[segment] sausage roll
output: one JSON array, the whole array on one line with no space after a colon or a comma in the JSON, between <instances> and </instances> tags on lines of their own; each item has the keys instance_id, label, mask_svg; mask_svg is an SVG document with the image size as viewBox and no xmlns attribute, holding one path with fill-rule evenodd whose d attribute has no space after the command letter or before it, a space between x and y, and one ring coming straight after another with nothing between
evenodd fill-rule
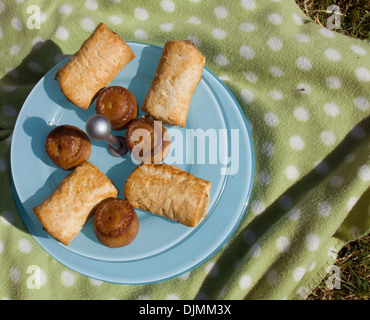
<instances>
[{"instance_id":1,"label":"sausage roll","mask_svg":"<svg viewBox=\"0 0 370 320\"><path fill-rule=\"evenodd\" d=\"M40 204L33 209L45 230L56 239L66 245L77 235L91 216L94 208L98 204L103 200L110 197L117 197L118 191L109 178L104 175L96 166L87 161L85 161L61 181L54 191Z\"/></svg>"},{"instance_id":2,"label":"sausage roll","mask_svg":"<svg viewBox=\"0 0 370 320\"><path fill-rule=\"evenodd\" d=\"M135 208L145 210L157 215L165 217L191 227L197 226L207 214L210 196L211 183L205 180L198 178L191 174L174 166L166 164L142 164L135 168L126 181L124 188L124 195L127 201Z\"/></svg>"},{"instance_id":3,"label":"sausage roll","mask_svg":"<svg viewBox=\"0 0 370 320\"><path fill-rule=\"evenodd\" d=\"M93 33L82 45L67 64L60 68L56 74L55 78L59 83L61 90L68 99L77 106L82 108L87 109L95 98L101 89L107 86L116 76L135 56L132 50L120 36L113 32L104 24L100 23Z\"/></svg>"},{"instance_id":4,"label":"sausage roll","mask_svg":"<svg viewBox=\"0 0 370 320\"><path fill-rule=\"evenodd\" d=\"M155 119L159 120L168 125L177 125L181 127L185 127L191 100L195 90L201 79L203 70L205 63L205 58L190 40L182 41L170 41L165 44L155 75L150 88L143 102L141 109Z\"/></svg>"}]
</instances>

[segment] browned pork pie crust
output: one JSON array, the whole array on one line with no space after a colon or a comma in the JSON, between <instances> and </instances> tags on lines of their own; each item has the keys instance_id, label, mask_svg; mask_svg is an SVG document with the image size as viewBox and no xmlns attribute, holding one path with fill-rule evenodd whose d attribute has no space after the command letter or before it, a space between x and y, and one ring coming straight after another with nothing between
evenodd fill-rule
<instances>
[{"instance_id":1,"label":"browned pork pie crust","mask_svg":"<svg viewBox=\"0 0 370 320\"><path fill-rule=\"evenodd\" d=\"M47 136L45 144L45 149L49 157L55 165L64 170L69 170L74 168L81 163L89 159L91 152L91 143L86 133L77 127L69 125L62 125L53 129Z\"/></svg>"},{"instance_id":2,"label":"browned pork pie crust","mask_svg":"<svg viewBox=\"0 0 370 320\"><path fill-rule=\"evenodd\" d=\"M131 205L125 200L117 198L108 198L100 203L95 211L93 221L93 229L96 236L101 243L107 247L116 248L128 245L134 240L138 232L139 226L139 220L135 211Z\"/></svg>"},{"instance_id":3,"label":"browned pork pie crust","mask_svg":"<svg viewBox=\"0 0 370 320\"><path fill-rule=\"evenodd\" d=\"M104 23L100 23L90 37L83 43L81 47L72 57L69 62L59 69L54 77L58 82L62 91L66 98L79 107L86 110L91 104L101 89L107 86L117 75L135 56L132 50L121 37L109 29Z\"/></svg>"}]
</instances>

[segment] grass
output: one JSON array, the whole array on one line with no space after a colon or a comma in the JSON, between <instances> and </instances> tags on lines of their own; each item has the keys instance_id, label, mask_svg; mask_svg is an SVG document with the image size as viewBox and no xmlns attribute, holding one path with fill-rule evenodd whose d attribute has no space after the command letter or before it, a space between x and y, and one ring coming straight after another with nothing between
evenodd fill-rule
<instances>
[{"instance_id":1,"label":"grass","mask_svg":"<svg viewBox=\"0 0 370 320\"><path fill-rule=\"evenodd\" d=\"M333 274L328 274L321 282L311 293L306 300L370 300L370 233L362 238L349 243L340 250L335 265L339 267L340 273L340 288L336 289L330 289L327 285L327 280ZM333 30L348 36L364 40L369 40L370 34L370 17L368 0L326 0L322 1L314 0L296 0L296 2L307 16L321 26L326 27L328 18L334 13L327 10L330 5L335 5L339 7L341 18L339 28Z\"/></svg>"},{"instance_id":2,"label":"grass","mask_svg":"<svg viewBox=\"0 0 370 320\"><path fill-rule=\"evenodd\" d=\"M307 299L310 300L369 300L370 298L370 233L364 237L349 243L340 250L335 265L339 267L340 271L340 288L336 289L329 289L326 284L328 278L331 274L327 275L322 281L311 293Z\"/></svg>"},{"instance_id":3,"label":"grass","mask_svg":"<svg viewBox=\"0 0 370 320\"><path fill-rule=\"evenodd\" d=\"M351 37L362 39L369 39L370 35L370 19L369 4L368 0L326 0L322 1L314 0L296 0L296 3L300 6L304 13L314 21L323 27L327 27L327 20L335 13L328 10L329 6L334 5L339 8L340 20L340 28L333 30L335 31Z\"/></svg>"}]
</instances>

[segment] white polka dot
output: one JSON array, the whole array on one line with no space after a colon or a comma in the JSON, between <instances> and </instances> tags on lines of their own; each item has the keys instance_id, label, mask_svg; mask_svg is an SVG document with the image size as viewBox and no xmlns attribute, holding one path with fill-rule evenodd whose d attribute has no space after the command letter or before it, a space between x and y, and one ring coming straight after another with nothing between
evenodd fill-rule
<instances>
[{"instance_id":1,"label":"white polka dot","mask_svg":"<svg viewBox=\"0 0 370 320\"><path fill-rule=\"evenodd\" d=\"M193 16L194 17L190 17L188 20L189 23L195 24L199 25L197 24L201 24L201 19L199 17Z\"/></svg>"},{"instance_id":2,"label":"white polka dot","mask_svg":"<svg viewBox=\"0 0 370 320\"><path fill-rule=\"evenodd\" d=\"M31 71L38 73L42 73L43 72L43 68L42 67L39 63L32 61L31 61L27 63L27 65Z\"/></svg>"},{"instance_id":3,"label":"white polka dot","mask_svg":"<svg viewBox=\"0 0 370 320\"><path fill-rule=\"evenodd\" d=\"M0 170L1 172L5 171L7 167L6 163L4 159L0 158Z\"/></svg>"},{"instance_id":4,"label":"white polka dot","mask_svg":"<svg viewBox=\"0 0 370 320\"><path fill-rule=\"evenodd\" d=\"M122 23L122 19L118 16L111 16L108 18L110 22L116 25L120 24Z\"/></svg>"},{"instance_id":5,"label":"white polka dot","mask_svg":"<svg viewBox=\"0 0 370 320\"><path fill-rule=\"evenodd\" d=\"M346 156L344 159L344 163L348 163L347 164L352 162L356 157L356 154L355 153L351 153L347 155Z\"/></svg>"},{"instance_id":6,"label":"white polka dot","mask_svg":"<svg viewBox=\"0 0 370 320\"><path fill-rule=\"evenodd\" d=\"M278 274L276 270L274 269L269 269L266 274L266 278L268 283L272 286L276 285L278 278Z\"/></svg>"},{"instance_id":7,"label":"white polka dot","mask_svg":"<svg viewBox=\"0 0 370 320\"><path fill-rule=\"evenodd\" d=\"M264 119L267 125L271 127L276 127L280 122L278 117L275 113L269 112L264 115Z\"/></svg>"},{"instance_id":8,"label":"white polka dot","mask_svg":"<svg viewBox=\"0 0 370 320\"><path fill-rule=\"evenodd\" d=\"M288 216L290 220L295 221L299 220L299 219L301 215L301 209L297 207L292 208L289 212L289 215Z\"/></svg>"},{"instance_id":9,"label":"white polka dot","mask_svg":"<svg viewBox=\"0 0 370 320\"><path fill-rule=\"evenodd\" d=\"M224 19L227 18L228 14L228 9L223 6L219 6L221 7L217 7L214 9L214 13L216 17L220 19Z\"/></svg>"},{"instance_id":10,"label":"white polka dot","mask_svg":"<svg viewBox=\"0 0 370 320\"><path fill-rule=\"evenodd\" d=\"M216 277L218 275L219 271L218 267L217 266L214 262L210 262L206 264L205 269L206 273L211 277Z\"/></svg>"},{"instance_id":11,"label":"white polka dot","mask_svg":"<svg viewBox=\"0 0 370 320\"><path fill-rule=\"evenodd\" d=\"M316 163L315 164L315 171L320 174L323 175L327 174L329 171L330 167L328 163L325 160L321 160Z\"/></svg>"},{"instance_id":12,"label":"white polka dot","mask_svg":"<svg viewBox=\"0 0 370 320\"><path fill-rule=\"evenodd\" d=\"M268 46L274 51L278 51L282 49L282 43L281 39L280 39L276 37L271 37L267 42Z\"/></svg>"},{"instance_id":13,"label":"white polka dot","mask_svg":"<svg viewBox=\"0 0 370 320\"><path fill-rule=\"evenodd\" d=\"M21 252L25 253L29 253L32 249L32 245L28 239L21 239L18 243L18 247Z\"/></svg>"},{"instance_id":14,"label":"white polka dot","mask_svg":"<svg viewBox=\"0 0 370 320\"><path fill-rule=\"evenodd\" d=\"M12 46L10 50L10 54L13 55L17 55L20 51L21 48L20 45L16 44Z\"/></svg>"},{"instance_id":15,"label":"white polka dot","mask_svg":"<svg viewBox=\"0 0 370 320\"><path fill-rule=\"evenodd\" d=\"M319 29L320 34L325 37L330 38L334 38L335 34L336 33L330 30L325 28L320 28L322 29Z\"/></svg>"},{"instance_id":16,"label":"white polka dot","mask_svg":"<svg viewBox=\"0 0 370 320\"><path fill-rule=\"evenodd\" d=\"M218 76L220 80L225 81L231 81L231 79L228 75L224 74L222 74Z\"/></svg>"},{"instance_id":17,"label":"white polka dot","mask_svg":"<svg viewBox=\"0 0 370 320\"><path fill-rule=\"evenodd\" d=\"M306 272L306 269L303 267L298 267L293 270L293 279L297 282L298 282L302 279Z\"/></svg>"},{"instance_id":18,"label":"white polka dot","mask_svg":"<svg viewBox=\"0 0 370 320\"><path fill-rule=\"evenodd\" d=\"M265 186L269 185L271 181L271 177L270 176L267 172L263 171L258 174L258 180L261 184Z\"/></svg>"},{"instance_id":19,"label":"white polka dot","mask_svg":"<svg viewBox=\"0 0 370 320\"><path fill-rule=\"evenodd\" d=\"M265 209L265 207L263 203L257 200L256 200L252 202L251 207L252 212L256 215L258 215L262 213Z\"/></svg>"},{"instance_id":20,"label":"white polka dot","mask_svg":"<svg viewBox=\"0 0 370 320\"><path fill-rule=\"evenodd\" d=\"M284 97L282 92L277 90L272 90L271 92L270 90L268 94L270 98L276 101L283 99L283 97Z\"/></svg>"},{"instance_id":21,"label":"white polka dot","mask_svg":"<svg viewBox=\"0 0 370 320\"><path fill-rule=\"evenodd\" d=\"M366 111L370 108L370 104L368 100L367 100L363 97L356 97L353 101L355 105L358 109L362 111Z\"/></svg>"},{"instance_id":22,"label":"white polka dot","mask_svg":"<svg viewBox=\"0 0 370 320\"><path fill-rule=\"evenodd\" d=\"M255 245L249 250L249 254L248 255L252 258L258 258L260 256L261 252L261 247L259 245Z\"/></svg>"},{"instance_id":23,"label":"white polka dot","mask_svg":"<svg viewBox=\"0 0 370 320\"><path fill-rule=\"evenodd\" d=\"M348 200L347 204L347 208L349 211L352 210L352 209L355 205L357 203L358 199L357 197L352 197Z\"/></svg>"},{"instance_id":24,"label":"white polka dot","mask_svg":"<svg viewBox=\"0 0 370 320\"><path fill-rule=\"evenodd\" d=\"M296 14L294 12L292 15L293 19L297 25L303 25L304 23L304 19Z\"/></svg>"},{"instance_id":25,"label":"white polka dot","mask_svg":"<svg viewBox=\"0 0 370 320\"><path fill-rule=\"evenodd\" d=\"M278 201L279 203L279 205L282 209L286 210L290 209L293 203L292 199L287 195L285 194L281 196Z\"/></svg>"},{"instance_id":26,"label":"white polka dot","mask_svg":"<svg viewBox=\"0 0 370 320\"><path fill-rule=\"evenodd\" d=\"M98 8L98 4L96 0L86 0L85 3L86 8L90 10L97 10Z\"/></svg>"},{"instance_id":27,"label":"white polka dot","mask_svg":"<svg viewBox=\"0 0 370 320\"><path fill-rule=\"evenodd\" d=\"M286 167L285 172L286 177L290 180L297 180L299 177L300 173L297 167L293 165L288 165L290 166Z\"/></svg>"},{"instance_id":28,"label":"white polka dot","mask_svg":"<svg viewBox=\"0 0 370 320\"><path fill-rule=\"evenodd\" d=\"M0 28L0 40L3 36L3 33L1 27Z\"/></svg>"},{"instance_id":29,"label":"white polka dot","mask_svg":"<svg viewBox=\"0 0 370 320\"><path fill-rule=\"evenodd\" d=\"M9 271L9 276L10 278L13 283L18 283L20 278L20 274L17 268L13 267L11 267Z\"/></svg>"},{"instance_id":30,"label":"white polka dot","mask_svg":"<svg viewBox=\"0 0 370 320\"><path fill-rule=\"evenodd\" d=\"M68 271L63 271L61 275L61 281L64 286L69 287L74 285L75 281L75 277L72 272Z\"/></svg>"},{"instance_id":31,"label":"white polka dot","mask_svg":"<svg viewBox=\"0 0 370 320\"><path fill-rule=\"evenodd\" d=\"M149 37L148 36L145 30L139 29L137 29L134 33L134 37L137 39L141 40L145 40Z\"/></svg>"},{"instance_id":32,"label":"white polka dot","mask_svg":"<svg viewBox=\"0 0 370 320\"><path fill-rule=\"evenodd\" d=\"M217 29L213 29L212 32L213 37L217 39L222 39L226 38L227 34L227 32L226 31L222 29L216 28Z\"/></svg>"},{"instance_id":33,"label":"white polka dot","mask_svg":"<svg viewBox=\"0 0 370 320\"><path fill-rule=\"evenodd\" d=\"M199 39L193 35L189 36L188 35L187 40L193 41L192 42L197 46L195 47L200 47L201 45Z\"/></svg>"},{"instance_id":34,"label":"white polka dot","mask_svg":"<svg viewBox=\"0 0 370 320\"><path fill-rule=\"evenodd\" d=\"M311 61L307 58L302 56L296 60L296 64L299 69L305 71L310 70L312 67Z\"/></svg>"},{"instance_id":35,"label":"white polka dot","mask_svg":"<svg viewBox=\"0 0 370 320\"><path fill-rule=\"evenodd\" d=\"M268 16L268 18L269 22L275 25L278 25L282 23L282 19L281 15L280 15L277 13L273 13Z\"/></svg>"},{"instance_id":36,"label":"white polka dot","mask_svg":"<svg viewBox=\"0 0 370 320\"><path fill-rule=\"evenodd\" d=\"M306 83L301 83L297 85L297 91L302 94L310 94L312 91L312 89L310 85Z\"/></svg>"},{"instance_id":37,"label":"white polka dot","mask_svg":"<svg viewBox=\"0 0 370 320\"><path fill-rule=\"evenodd\" d=\"M172 23L165 23L160 25L160 29L165 32L168 32L173 30L174 26L174 24Z\"/></svg>"},{"instance_id":38,"label":"white polka dot","mask_svg":"<svg viewBox=\"0 0 370 320\"><path fill-rule=\"evenodd\" d=\"M94 30L96 26L94 21L90 18L86 18L82 19L80 23L82 28L87 31L90 32Z\"/></svg>"},{"instance_id":39,"label":"white polka dot","mask_svg":"<svg viewBox=\"0 0 370 320\"><path fill-rule=\"evenodd\" d=\"M239 283L239 285L240 289L244 290L248 289L251 285L253 280L252 280L251 276L245 274L240 278Z\"/></svg>"},{"instance_id":40,"label":"white polka dot","mask_svg":"<svg viewBox=\"0 0 370 320\"><path fill-rule=\"evenodd\" d=\"M338 187L343 184L344 180L345 179L341 176L335 176L330 180L329 184L330 186L336 188L334 187Z\"/></svg>"},{"instance_id":41,"label":"white polka dot","mask_svg":"<svg viewBox=\"0 0 370 320\"><path fill-rule=\"evenodd\" d=\"M61 40L67 40L69 37L69 33L67 29L65 27L61 26L57 28L56 33L56 37Z\"/></svg>"},{"instance_id":42,"label":"white polka dot","mask_svg":"<svg viewBox=\"0 0 370 320\"><path fill-rule=\"evenodd\" d=\"M15 221L15 217L13 213L11 211L7 210L3 211L0 217L0 222L4 224L6 226L13 225Z\"/></svg>"},{"instance_id":43,"label":"white polka dot","mask_svg":"<svg viewBox=\"0 0 370 320\"><path fill-rule=\"evenodd\" d=\"M244 22L246 23L242 23L240 26L240 29L243 31L247 32L251 32L255 30L255 26L254 24L249 22Z\"/></svg>"},{"instance_id":44,"label":"white polka dot","mask_svg":"<svg viewBox=\"0 0 370 320\"><path fill-rule=\"evenodd\" d=\"M350 47L353 51L354 52L360 55L364 55L366 54L366 50L362 47L357 45L351 45Z\"/></svg>"},{"instance_id":45,"label":"white polka dot","mask_svg":"<svg viewBox=\"0 0 370 320\"><path fill-rule=\"evenodd\" d=\"M4 248L3 242L1 240L0 242L0 254L3 252Z\"/></svg>"},{"instance_id":46,"label":"white polka dot","mask_svg":"<svg viewBox=\"0 0 370 320\"><path fill-rule=\"evenodd\" d=\"M357 125L351 129L350 134L353 138L357 140L361 140L365 138L367 134L365 130L362 126L358 125Z\"/></svg>"},{"instance_id":47,"label":"white polka dot","mask_svg":"<svg viewBox=\"0 0 370 320\"><path fill-rule=\"evenodd\" d=\"M310 251L314 251L317 250L320 244L320 240L318 236L315 234L311 233L306 236L306 246Z\"/></svg>"},{"instance_id":48,"label":"white polka dot","mask_svg":"<svg viewBox=\"0 0 370 320\"><path fill-rule=\"evenodd\" d=\"M11 24L14 29L18 31L21 31L23 27L22 22L19 18L15 17L11 20Z\"/></svg>"},{"instance_id":49,"label":"white polka dot","mask_svg":"<svg viewBox=\"0 0 370 320\"><path fill-rule=\"evenodd\" d=\"M283 71L280 67L274 66L273 66L269 68L269 72L275 77L280 77L284 76L284 72Z\"/></svg>"},{"instance_id":50,"label":"white polka dot","mask_svg":"<svg viewBox=\"0 0 370 320\"><path fill-rule=\"evenodd\" d=\"M161 2L161 6L163 10L169 12L173 12L175 9L175 5L172 0L162 0Z\"/></svg>"},{"instance_id":51,"label":"white polka dot","mask_svg":"<svg viewBox=\"0 0 370 320\"><path fill-rule=\"evenodd\" d=\"M276 247L279 252L284 253L288 252L290 250L291 244L290 240L288 238L281 236L283 237L279 237L276 242Z\"/></svg>"},{"instance_id":52,"label":"white polka dot","mask_svg":"<svg viewBox=\"0 0 370 320\"><path fill-rule=\"evenodd\" d=\"M310 39L308 35L300 33L296 33L294 37L295 37L297 41L304 43L310 42L309 41Z\"/></svg>"},{"instance_id":53,"label":"white polka dot","mask_svg":"<svg viewBox=\"0 0 370 320\"><path fill-rule=\"evenodd\" d=\"M356 69L356 74L357 78L361 81L366 82L370 81L370 71L364 67L360 67Z\"/></svg>"},{"instance_id":54,"label":"white polka dot","mask_svg":"<svg viewBox=\"0 0 370 320\"><path fill-rule=\"evenodd\" d=\"M370 166L368 165L365 165L361 166L358 170L358 174L361 180L366 181L370 181Z\"/></svg>"},{"instance_id":55,"label":"white polka dot","mask_svg":"<svg viewBox=\"0 0 370 320\"><path fill-rule=\"evenodd\" d=\"M3 3L2 2L1 0L0 2L0 13L2 13L4 11L5 7Z\"/></svg>"},{"instance_id":56,"label":"white polka dot","mask_svg":"<svg viewBox=\"0 0 370 320\"><path fill-rule=\"evenodd\" d=\"M17 112L16 108L10 105L4 105L2 108L2 113L6 116L14 116L18 113Z\"/></svg>"},{"instance_id":57,"label":"white polka dot","mask_svg":"<svg viewBox=\"0 0 370 320\"><path fill-rule=\"evenodd\" d=\"M299 136L292 136L289 141L292 148L293 149L299 151L304 149L305 147L305 141Z\"/></svg>"},{"instance_id":58,"label":"white polka dot","mask_svg":"<svg viewBox=\"0 0 370 320\"><path fill-rule=\"evenodd\" d=\"M339 106L332 102L329 103L326 103L324 106L325 113L330 116L335 117L339 115L340 111Z\"/></svg>"},{"instance_id":59,"label":"white polka dot","mask_svg":"<svg viewBox=\"0 0 370 320\"><path fill-rule=\"evenodd\" d=\"M330 88L334 90L339 89L341 86L341 82L339 78L332 76L326 78L326 83L328 86Z\"/></svg>"},{"instance_id":60,"label":"white polka dot","mask_svg":"<svg viewBox=\"0 0 370 320\"><path fill-rule=\"evenodd\" d=\"M275 150L275 148L273 144L269 142L266 142L262 144L262 151L265 155L270 156L274 154Z\"/></svg>"},{"instance_id":61,"label":"white polka dot","mask_svg":"<svg viewBox=\"0 0 370 320\"><path fill-rule=\"evenodd\" d=\"M322 216L325 217L329 216L331 211L331 207L330 204L326 201L322 201L317 204L317 209L318 213Z\"/></svg>"},{"instance_id":62,"label":"white polka dot","mask_svg":"<svg viewBox=\"0 0 370 320\"><path fill-rule=\"evenodd\" d=\"M142 8L137 8L134 10L134 14L137 19L144 21L148 19L149 17L149 15L146 9Z\"/></svg>"},{"instance_id":63,"label":"white polka dot","mask_svg":"<svg viewBox=\"0 0 370 320\"><path fill-rule=\"evenodd\" d=\"M44 42L43 38L36 36L38 37L35 37L32 41L32 46L36 49L40 48L44 43Z\"/></svg>"},{"instance_id":64,"label":"white polka dot","mask_svg":"<svg viewBox=\"0 0 370 320\"><path fill-rule=\"evenodd\" d=\"M330 60L333 61L339 61L341 59L341 55L337 50L330 48L324 51L325 56Z\"/></svg>"},{"instance_id":65,"label":"white polka dot","mask_svg":"<svg viewBox=\"0 0 370 320\"><path fill-rule=\"evenodd\" d=\"M330 131L324 131L320 134L320 138L321 140L324 144L329 146L334 144L336 139L334 133Z\"/></svg>"},{"instance_id":66,"label":"white polka dot","mask_svg":"<svg viewBox=\"0 0 370 320\"><path fill-rule=\"evenodd\" d=\"M241 53L242 57L249 60L249 59L253 59L255 55L255 54L254 50L250 47L246 45L242 45L244 46L241 46L240 51L240 55Z\"/></svg>"},{"instance_id":67,"label":"white polka dot","mask_svg":"<svg viewBox=\"0 0 370 320\"><path fill-rule=\"evenodd\" d=\"M256 5L254 0L241 0L242 7L246 10L254 10Z\"/></svg>"},{"instance_id":68,"label":"white polka dot","mask_svg":"<svg viewBox=\"0 0 370 320\"><path fill-rule=\"evenodd\" d=\"M167 294L166 300L180 300L179 296L175 294L169 294L168 296Z\"/></svg>"},{"instance_id":69,"label":"white polka dot","mask_svg":"<svg viewBox=\"0 0 370 320\"><path fill-rule=\"evenodd\" d=\"M258 78L258 77L255 73L251 72L244 72L244 77L245 77L247 81L254 83L257 82Z\"/></svg>"},{"instance_id":70,"label":"white polka dot","mask_svg":"<svg viewBox=\"0 0 370 320\"><path fill-rule=\"evenodd\" d=\"M254 99L254 94L250 90L243 88L241 91L241 96L243 100L247 103L251 103Z\"/></svg>"},{"instance_id":71,"label":"white polka dot","mask_svg":"<svg viewBox=\"0 0 370 320\"><path fill-rule=\"evenodd\" d=\"M228 59L224 56L220 54L219 54L215 56L214 60L217 65L222 66L227 66L229 63Z\"/></svg>"},{"instance_id":72,"label":"white polka dot","mask_svg":"<svg viewBox=\"0 0 370 320\"><path fill-rule=\"evenodd\" d=\"M67 15L71 13L72 11L72 7L68 4L64 4L59 7L59 12L63 14L67 14Z\"/></svg>"},{"instance_id":73,"label":"white polka dot","mask_svg":"<svg viewBox=\"0 0 370 320\"><path fill-rule=\"evenodd\" d=\"M244 241L248 244L252 244L255 240L256 239L256 235L254 231L251 230L247 230L243 232L243 237Z\"/></svg>"},{"instance_id":74,"label":"white polka dot","mask_svg":"<svg viewBox=\"0 0 370 320\"><path fill-rule=\"evenodd\" d=\"M94 286L100 286L105 282L96 279L90 278L89 279L90 283Z\"/></svg>"},{"instance_id":75,"label":"white polka dot","mask_svg":"<svg viewBox=\"0 0 370 320\"><path fill-rule=\"evenodd\" d=\"M190 271L186 272L180 275L179 278L183 280L188 280L190 276Z\"/></svg>"}]
</instances>

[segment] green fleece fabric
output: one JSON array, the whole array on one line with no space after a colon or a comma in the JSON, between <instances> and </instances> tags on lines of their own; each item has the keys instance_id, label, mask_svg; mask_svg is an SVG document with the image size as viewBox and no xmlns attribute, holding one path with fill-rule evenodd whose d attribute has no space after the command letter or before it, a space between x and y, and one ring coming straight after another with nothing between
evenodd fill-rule
<instances>
[{"instance_id":1,"label":"green fleece fabric","mask_svg":"<svg viewBox=\"0 0 370 320\"><path fill-rule=\"evenodd\" d=\"M121 0L52 1L38 0L0 0L0 192L0 298L7 299L304 299L322 279L335 261L337 253L344 244L367 233L370 225L369 189L370 173L369 151L370 105L370 68L369 43L338 34L309 20L292 0ZM35 241L22 220L14 200L11 185L10 156L11 135L19 112L27 96L40 78L61 59L77 51L99 22L103 22L127 41L138 41L163 46L167 40L192 39L206 57L206 66L222 80L238 100L252 129L256 163L254 188L244 217L229 242L208 260L185 274L163 282L144 285L123 285L94 280L69 269L53 258ZM32 265L41 269L40 288L32 287ZM33 14L40 8L39 28Z\"/></svg>"}]
</instances>

